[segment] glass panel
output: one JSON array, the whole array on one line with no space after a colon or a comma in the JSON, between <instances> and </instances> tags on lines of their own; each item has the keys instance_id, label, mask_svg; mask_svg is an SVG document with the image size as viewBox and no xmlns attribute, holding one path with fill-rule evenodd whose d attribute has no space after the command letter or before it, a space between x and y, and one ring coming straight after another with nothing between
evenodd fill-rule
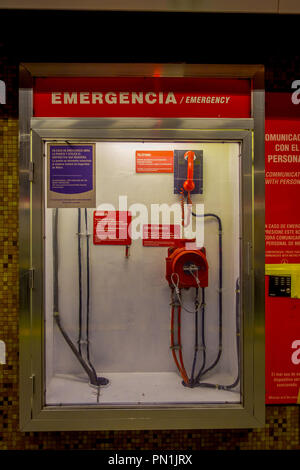
<instances>
[{"instance_id":1,"label":"glass panel","mask_svg":"<svg viewBox=\"0 0 300 470\"><path fill-rule=\"evenodd\" d=\"M94 142L95 161L76 153L75 143L67 143L72 149L67 159L66 149L53 151L51 146L47 145L47 164L45 170L45 240L44 244L45 278L45 401L47 405L83 405L212 404L241 402L239 357L241 346L238 342L241 323L239 289L240 265L240 182L239 143L171 142ZM95 194L88 193L94 177ZM90 206L94 196L97 204ZM91 142L81 142L83 148ZM78 172L78 165L86 168Z\"/></svg>"}]
</instances>

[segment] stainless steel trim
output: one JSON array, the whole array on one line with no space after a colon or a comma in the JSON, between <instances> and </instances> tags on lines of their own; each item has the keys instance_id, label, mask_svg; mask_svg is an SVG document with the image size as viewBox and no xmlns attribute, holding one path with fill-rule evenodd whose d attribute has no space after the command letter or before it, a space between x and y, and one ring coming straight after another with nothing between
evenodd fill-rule
<instances>
[{"instance_id":1,"label":"stainless steel trim","mask_svg":"<svg viewBox=\"0 0 300 470\"><path fill-rule=\"evenodd\" d=\"M176 64L154 63L61 63L23 63L22 65L33 77L50 77L59 76L64 77L79 76L83 77L83 69L85 77L112 76L120 76L125 77L134 76L183 77L191 77L238 78L254 78L258 73L263 74L264 70L264 65L244 64L239 65L235 64L192 64L180 63Z\"/></svg>"},{"instance_id":2,"label":"stainless steel trim","mask_svg":"<svg viewBox=\"0 0 300 470\"><path fill-rule=\"evenodd\" d=\"M244 130L236 130L236 135L231 139L229 135L230 130L219 130L216 135L216 129L179 129L167 129L161 128L143 129L130 129L128 126L123 129L108 129L104 128L82 129L71 129L67 130L62 127L55 129L35 129L33 132L44 140L64 141L69 140L75 141L78 140L118 140L122 141L143 140L165 140L184 141L199 140L199 131L201 130L202 140L210 141L215 140L221 141L226 140L243 139L248 132Z\"/></svg>"},{"instance_id":3,"label":"stainless steel trim","mask_svg":"<svg viewBox=\"0 0 300 470\"><path fill-rule=\"evenodd\" d=\"M260 427L264 424L247 410L242 408L238 408L233 406L227 409L221 407L213 406L200 409L195 409L191 407L187 409L167 409L163 410L153 409L130 410L118 409L113 410L107 409L101 410L101 416L99 419L99 410L95 409L78 408L64 409L43 410L25 427L26 431L37 431L100 430L130 430L173 429L210 429L255 428Z\"/></svg>"},{"instance_id":4,"label":"stainless steel trim","mask_svg":"<svg viewBox=\"0 0 300 470\"><path fill-rule=\"evenodd\" d=\"M35 276L34 289L32 290L31 313L31 325L33 333L31 341L32 347L32 356L31 360L32 366L32 372L35 376L35 386L36 392L32 405L33 416L35 416L43 406L44 357L44 341L41 342L41 338L44 338L43 294L44 265L43 260L43 238L44 216L42 208L43 206L43 189L44 185L43 174L43 144L38 136L32 131L31 142L32 140L32 159L35 169L35 176L34 180L31 184L31 217L32 221L31 228L31 253L32 267L34 268Z\"/></svg>"},{"instance_id":5,"label":"stainless steel trim","mask_svg":"<svg viewBox=\"0 0 300 470\"><path fill-rule=\"evenodd\" d=\"M253 159L252 163L253 185L254 211L252 217L253 235L253 261L254 283L255 340L254 359L255 363L261 363L260 367L265 371L265 347L264 343L265 327L265 318L264 314L265 308L265 205L265 151L263 142L265 138L265 115L264 111L265 103L264 82L262 73L258 73L253 80L253 89L252 96L253 106L254 130ZM265 373L261 373L254 376L255 381L254 387L257 398L257 410L263 421L265 418Z\"/></svg>"},{"instance_id":6,"label":"stainless steel trim","mask_svg":"<svg viewBox=\"0 0 300 470\"><path fill-rule=\"evenodd\" d=\"M253 267L252 260L248 258L249 252L249 245L253 244L252 235L252 214L254 210L252 179L252 163L251 159L252 149L252 133L249 131L243 142L241 161L242 171L242 222L242 235L241 274L240 284L242 307L242 329L244 337L242 353L243 377L243 396L245 408L250 410L253 405L253 414L256 415L255 409L254 376L260 364L254 364L254 359L253 355L255 315L253 309L254 299L253 276ZM253 372L249 374L249 369Z\"/></svg>"},{"instance_id":7,"label":"stainless steel trim","mask_svg":"<svg viewBox=\"0 0 300 470\"><path fill-rule=\"evenodd\" d=\"M122 0L88 0L83 4L67 0L60 1L56 0L40 2L36 0L30 0L25 3L20 0L1 0L1 8L8 9L67 10L76 11L80 10L95 11L130 11L157 12L183 12L206 13L242 13L263 14L300 13L299 8L295 2L279 2L276 0L266 0L262 2L258 0L253 0L250 2L236 2L236 0L227 0L226 3L215 0L196 2L193 0L182 0L179 2L176 0L163 1L159 0L152 0L150 4L147 0L128 0L125 2Z\"/></svg>"},{"instance_id":8,"label":"stainless steel trim","mask_svg":"<svg viewBox=\"0 0 300 470\"><path fill-rule=\"evenodd\" d=\"M31 416L31 390L30 377L32 373L31 366L31 342L32 336L30 312L31 295L29 287L29 269L31 268L30 247L30 188L29 175L30 153L30 122L32 106L32 88L23 87L23 82L19 91L19 198L19 328L20 334L19 339L20 361L19 374L20 392L19 397L20 405L20 423L23 425L30 422Z\"/></svg>"},{"instance_id":9,"label":"stainless steel trim","mask_svg":"<svg viewBox=\"0 0 300 470\"><path fill-rule=\"evenodd\" d=\"M198 130L199 128L212 130L217 129L244 129L248 130L254 128L254 121L252 118L244 119L201 119L191 118L187 119L177 118L163 118L159 119L139 118L89 118L31 118L31 128L37 131L42 129L49 130L53 129L57 130L61 129L62 123L64 129L88 130L95 129L139 129L145 130L154 129L194 129Z\"/></svg>"}]
</instances>

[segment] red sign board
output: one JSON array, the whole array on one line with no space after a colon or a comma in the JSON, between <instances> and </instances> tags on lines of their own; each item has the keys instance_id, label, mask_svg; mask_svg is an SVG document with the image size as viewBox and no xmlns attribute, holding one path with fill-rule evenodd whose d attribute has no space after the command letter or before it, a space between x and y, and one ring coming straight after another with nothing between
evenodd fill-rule
<instances>
[{"instance_id":1,"label":"red sign board","mask_svg":"<svg viewBox=\"0 0 300 470\"><path fill-rule=\"evenodd\" d=\"M58 78L36 78L34 89L34 116L45 117L168 117L181 118L186 117L245 118L251 116L251 88L250 81L245 79L215 79L183 77L168 78L164 77L91 77L84 78L72 77Z\"/></svg>"},{"instance_id":2,"label":"red sign board","mask_svg":"<svg viewBox=\"0 0 300 470\"><path fill-rule=\"evenodd\" d=\"M266 303L265 307L266 325L266 404L296 403L299 396L300 384L300 300L296 299L280 297L273 297L269 296L269 276L266 276Z\"/></svg>"},{"instance_id":3,"label":"red sign board","mask_svg":"<svg viewBox=\"0 0 300 470\"><path fill-rule=\"evenodd\" d=\"M93 238L94 244L99 245L124 245L126 246L131 245L130 226L131 220L131 214L126 211L94 211L94 223Z\"/></svg>"},{"instance_id":4,"label":"red sign board","mask_svg":"<svg viewBox=\"0 0 300 470\"><path fill-rule=\"evenodd\" d=\"M291 284L298 282L293 276L295 271L289 269L288 264L300 264L300 213L299 209L300 193L300 106L292 102L292 93L268 93L266 97L265 150L265 251L268 273L272 273L272 265L285 264L284 272L288 273ZM270 284L277 277L270 274L266 278L265 322L266 328L266 404L296 403L300 398L300 299L278 293L277 295L271 294L269 290ZM284 277L277 276L278 282L284 282Z\"/></svg>"},{"instance_id":5,"label":"red sign board","mask_svg":"<svg viewBox=\"0 0 300 470\"><path fill-rule=\"evenodd\" d=\"M152 151L154 150L146 151L136 151L136 173L173 173L173 151Z\"/></svg>"},{"instance_id":6,"label":"red sign board","mask_svg":"<svg viewBox=\"0 0 300 470\"><path fill-rule=\"evenodd\" d=\"M143 246L147 247L151 246L152 247L170 247L175 245L175 239L179 239L181 234L180 225L154 224L143 225Z\"/></svg>"},{"instance_id":7,"label":"red sign board","mask_svg":"<svg viewBox=\"0 0 300 470\"><path fill-rule=\"evenodd\" d=\"M300 120L274 119L267 119L265 127L265 149L266 153L265 164L265 203L266 207L265 216L266 230L265 234L266 264L283 263L300 263L300 219L299 215L300 187Z\"/></svg>"}]
</instances>

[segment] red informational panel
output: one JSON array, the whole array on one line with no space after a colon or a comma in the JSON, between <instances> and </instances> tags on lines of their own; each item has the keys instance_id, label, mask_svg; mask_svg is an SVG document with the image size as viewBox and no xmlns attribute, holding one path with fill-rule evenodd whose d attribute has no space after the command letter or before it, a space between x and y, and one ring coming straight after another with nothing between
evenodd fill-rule
<instances>
[{"instance_id":1,"label":"red informational panel","mask_svg":"<svg viewBox=\"0 0 300 470\"><path fill-rule=\"evenodd\" d=\"M280 119L267 119L265 129L265 148L266 152L265 167L265 175L266 229L266 247L266 264L273 263L300 263L300 212L299 208L300 196L300 120Z\"/></svg>"},{"instance_id":2,"label":"red informational panel","mask_svg":"<svg viewBox=\"0 0 300 470\"><path fill-rule=\"evenodd\" d=\"M136 173L172 173L174 164L173 155L173 151L155 151L152 150L148 151L136 151Z\"/></svg>"},{"instance_id":3,"label":"red informational panel","mask_svg":"<svg viewBox=\"0 0 300 470\"><path fill-rule=\"evenodd\" d=\"M167 117L179 118L184 117L246 118L251 116L251 85L250 80L242 79L189 78L143 77L89 77L85 78L73 77L63 78L36 78L34 88L34 116L45 117Z\"/></svg>"},{"instance_id":4,"label":"red informational panel","mask_svg":"<svg viewBox=\"0 0 300 470\"><path fill-rule=\"evenodd\" d=\"M265 309L266 321L266 403L270 404L291 403L296 403L299 398L300 382L300 300L286 297L273 297L269 295L269 276L266 276L266 305Z\"/></svg>"},{"instance_id":5,"label":"red informational panel","mask_svg":"<svg viewBox=\"0 0 300 470\"><path fill-rule=\"evenodd\" d=\"M99 245L124 245L126 246L131 245L131 237L130 232L131 214L127 211L94 211L93 238L94 244Z\"/></svg>"},{"instance_id":6,"label":"red informational panel","mask_svg":"<svg viewBox=\"0 0 300 470\"><path fill-rule=\"evenodd\" d=\"M266 97L265 151L265 249L267 270L265 311L266 317L266 404L300 403L300 301L298 297L300 276L296 275L298 271L297 266L300 262L300 106L292 102L292 93L268 93Z\"/></svg>"},{"instance_id":7,"label":"red informational panel","mask_svg":"<svg viewBox=\"0 0 300 470\"><path fill-rule=\"evenodd\" d=\"M179 239L181 233L180 226L171 224L172 225L162 224L149 224L147 225L143 225L143 246L148 247L170 247L175 245L174 239Z\"/></svg>"}]
</instances>

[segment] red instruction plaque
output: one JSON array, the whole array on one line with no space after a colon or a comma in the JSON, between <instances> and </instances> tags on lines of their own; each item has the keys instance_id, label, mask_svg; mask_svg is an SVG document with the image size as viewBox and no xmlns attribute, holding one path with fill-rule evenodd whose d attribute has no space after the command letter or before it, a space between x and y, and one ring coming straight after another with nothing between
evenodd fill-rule
<instances>
[{"instance_id":1,"label":"red instruction plaque","mask_svg":"<svg viewBox=\"0 0 300 470\"><path fill-rule=\"evenodd\" d=\"M180 225L154 224L148 225L143 225L143 246L147 247L169 247L175 245L175 240L180 238Z\"/></svg>"},{"instance_id":2,"label":"red instruction plaque","mask_svg":"<svg viewBox=\"0 0 300 470\"><path fill-rule=\"evenodd\" d=\"M141 151L136 151L136 173L173 173L173 151L163 151L143 150Z\"/></svg>"},{"instance_id":3,"label":"red instruction plaque","mask_svg":"<svg viewBox=\"0 0 300 470\"><path fill-rule=\"evenodd\" d=\"M131 245L130 226L131 220L131 216L130 212L126 211L94 211L93 238L94 244L99 245Z\"/></svg>"}]
</instances>

